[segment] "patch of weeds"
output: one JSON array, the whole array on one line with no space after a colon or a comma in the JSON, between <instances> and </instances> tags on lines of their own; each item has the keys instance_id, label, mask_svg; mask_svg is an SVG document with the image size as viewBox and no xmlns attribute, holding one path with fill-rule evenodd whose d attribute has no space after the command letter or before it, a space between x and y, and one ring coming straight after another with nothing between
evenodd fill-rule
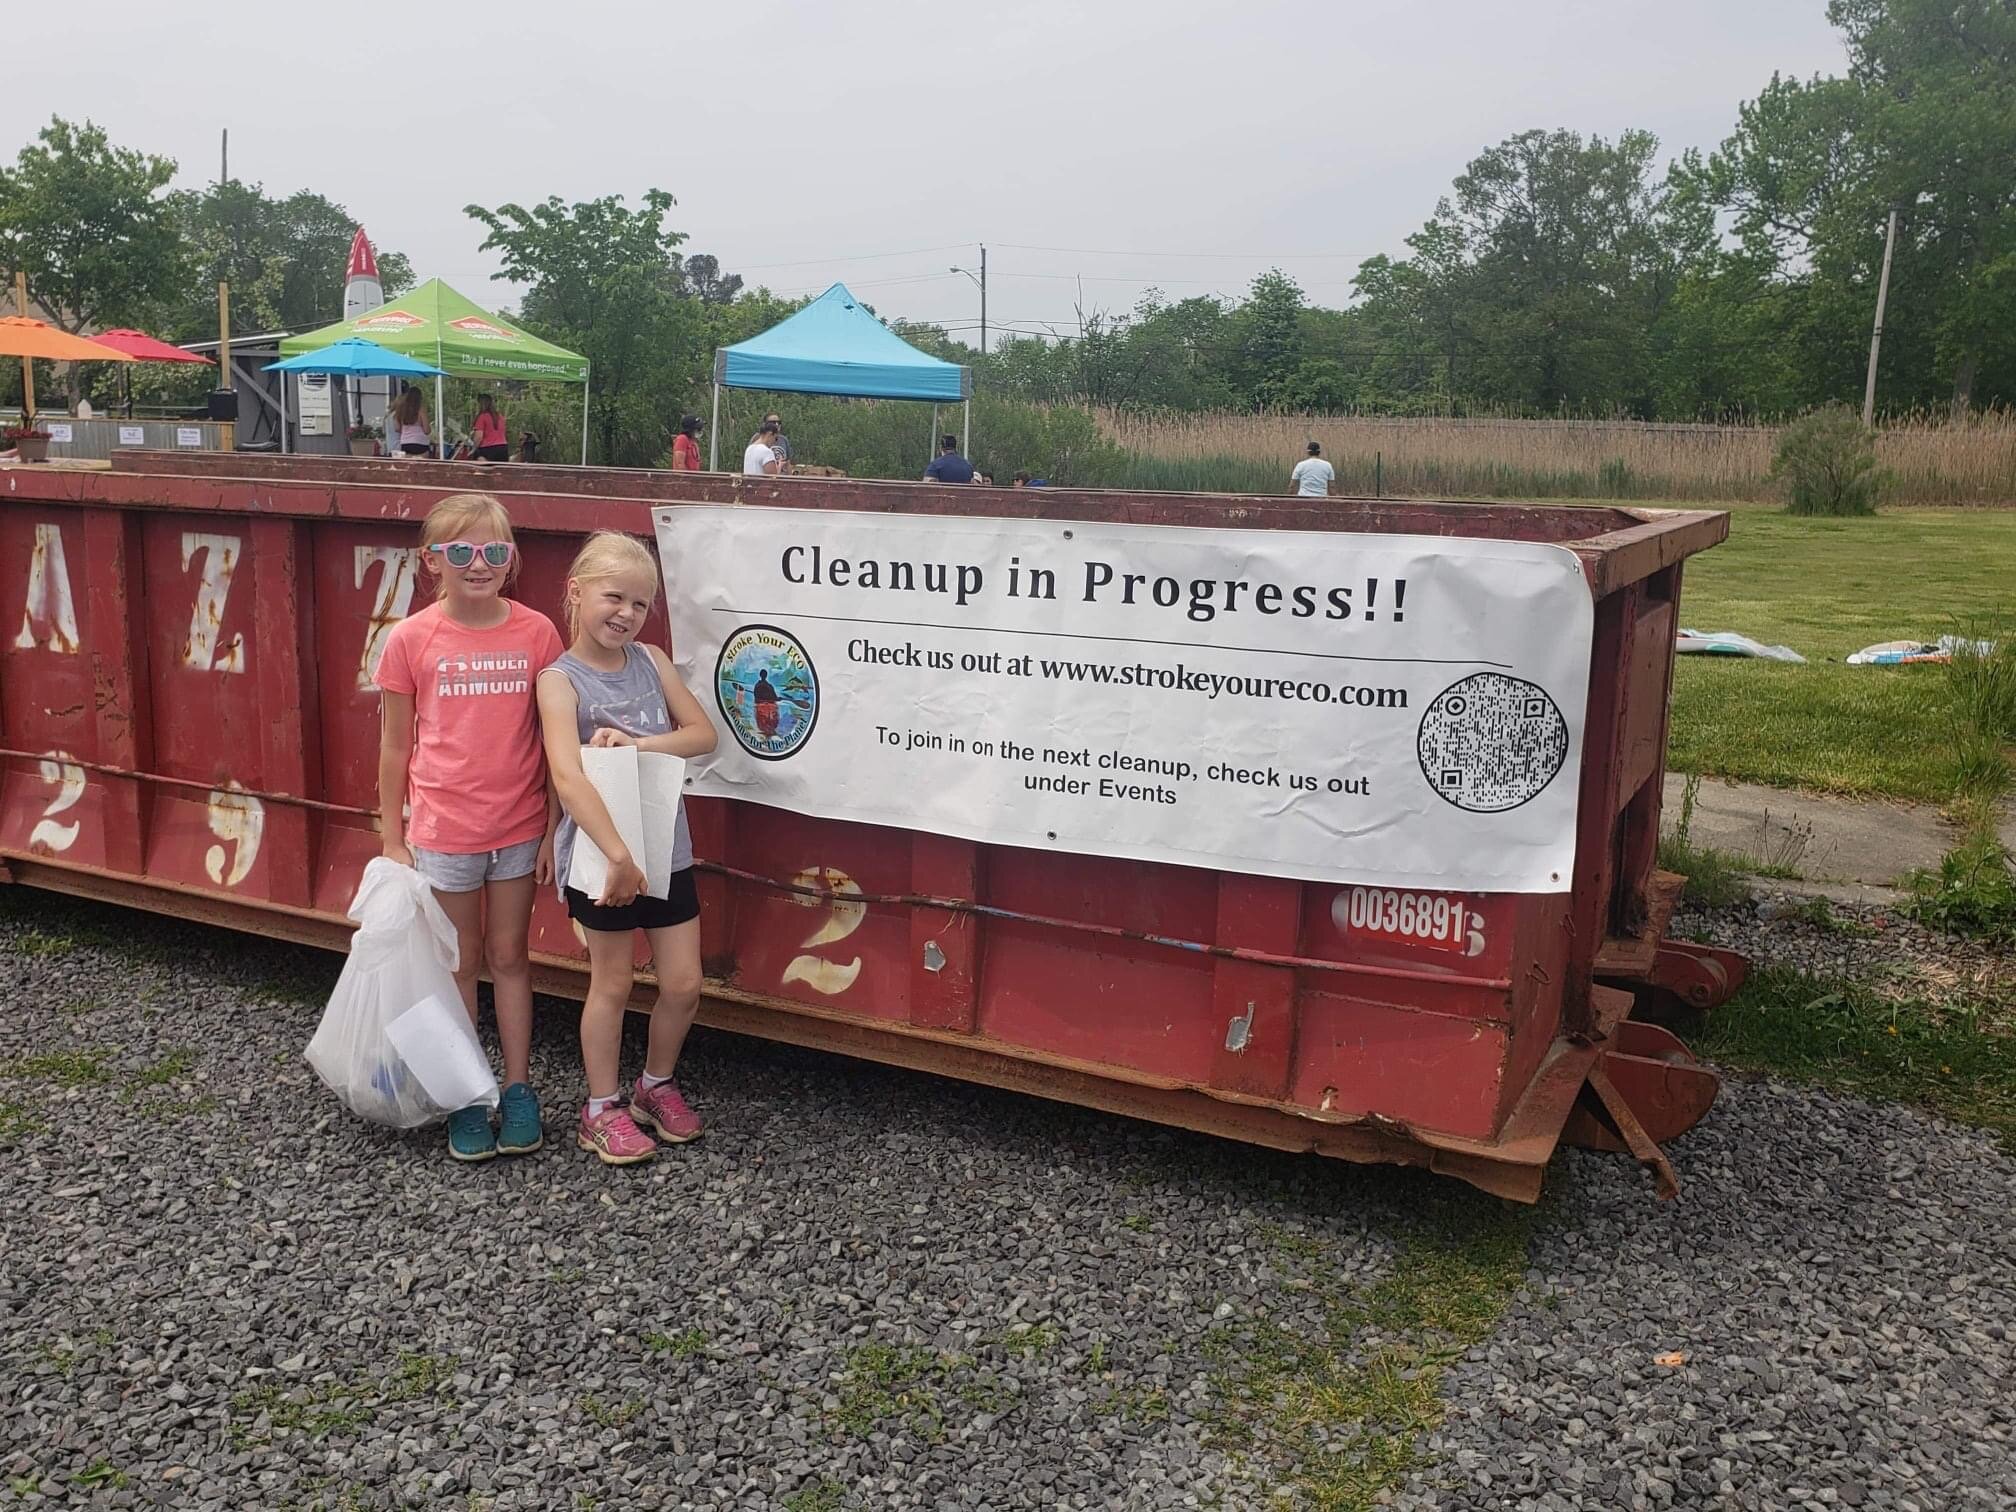
<instances>
[{"instance_id":1,"label":"patch of weeds","mask_svg":"<svg viewBox=\"0 0 2016 1512\"><path fill-rule=\"evenodd\" d=\"M1167 1391L1161 1387L1136 1386L1117 1388L1109 1394L1104 1405L1106 1411L1134 1424L1150 1424L1166 1421L1170 1413L1170 1403Z\"/></svg>"},{"instance_id":2,"label":"patch of weeds","mask_svg":"<svg viewBox=\"0 0 2016 1512\"><path fill-rule=\"evenodd\" d=\"M79 1360L90 1355L107 1353L114 1345L115 1337L110 1329L102 1328L81 1339L45 1344L40 1351L43 1359L67 1377Z\"/></svg>"},{"instance_id":3,"label":"patch of weeds","mask_svg":"<svg viewBox=\"0 0 2016 1512\"><path fill-rule=\"evenodd\" d=\"M1919 921L1944 932L1978 936L1997 944L2016 940L2016 874L2011 857L1992 827L1985 824L1975 827L1962 842L1943 857L1937 869L1916 871L1905 880L1911 896L1909 911Z\"/></svg>"},{"instance_id":4,"label":"patch of weeds","mask_svg":"<svg viewBox=\"0 0 2016 1512\"><path fill-rule=\"evenodd\" d=\"M151 1122L170 1121L194 1117L206 1116L216 1111L219 1104L217 1097L210 1094L202 1094L192 1098L166 1095L138 1096L129 1099L127 1105L133 1115L138 1119Z\"/></svg>"},{"instance_id":5,"label":"patch of weeds","mask_svg":"<svg viewBox=\"0 0 2016 1512\"><path fill-rule=\"evenodd\" d=\"M1418 1439L1442 1420L1441 1369L1490 1330L1523 1275L1532 1215L1460 1193L1430 1197L1425 1213L1413 1223L1390 1275L1360 1296L1335 1282L1321 1242L1301 1235L1275 1235L1276 1248L1286 1239L1290 1261L1307 1262L1307 1281L1324 1314L1320 1325L1291 1327L1270 1317L1215 1326L1204 1340L1216 1408L1207 1425L1219 1447L1246 1455L1253 1470L1274 1481L1273 1494L1298 1506L1344 1512L1373 1507L1421 1462ZM1151 1393L1132 1404L1141 1413L1168 1411Z\"/></svg>"},{"instance_id":6,"label":"patch of weeds","mask_svg":"<svg viewBox=\"0 0 2016 1512\"><path fill-rule=\"evenodd\" d=\"M270 1444L270 1435L257 1431L257 1421L263 1414L273 1430L303 1433L314 1440L355 1432L372 1422L379 1406L410 1401L439 1393L452 1371L452 1362L436 1357L402 1351L390 1373L381 1379L314 1381L291 1387L267 1379L232 1396L231 1439L240 1451Z\"/></svg>"},{"instance_id":7,"label":"patch of weeds","mask_svg":"<svg viewBox=\"0 0 2016 1512\"><path fill-rule=\"evenodd\" d=\"M655 1332L644 1334L642 1342L648 1355L668 1354L675 1359L683 1359L704 1354L708 1341L705 1331L694 1326L673 1336Z\"/></svg>"},{"instance_id":8,"label":"patch of weeds","mask_svg":"<svg viewBox=\"0 0 2016 1512\"><path fill-rule=\"evenodd\" d=\"M48 1082L65 1089L77 1089L102 1085L111 1079L110 1051L103 1049L53 1051L0 1065L0 1073L18 1079Z\"/></svg>"},{"instance_id":9,"label":"patch of weeds","mask_svg":"<svg viewBox=\"0 0 2016 1512\"><path fill-rule=\"evenodd\" d=\"M159 1060L134 1073L130 1079L134 1086L145 1088L165 1086L185 1078L194 1066L194 1053L186 1047L178 1047Z\"/></svg>"},{"instance_id":10,"label":"patch of weeds","mask_svg":"<svg viewBox=\"0 0 2016 1512\"><path fill-rule=\"evenodd\" d=\"M957 1393L962 1402L980 1412L1001 1413L1013 1402L1013 1395L994 1376L980 1376L959 1385Z\"/></svg>"},{"instance_id":11,"label":"patch of weeds","mask_svg":"<svg viewBox=\"0 0 2016 1512\"><path fill-rule=\"evenodd\" d=\"M1135 1233L1145 1233L1150 1231L1151 1221L1147 1215L1139 1212L1129 1212L1121 1221L1121 1226Z\"/></svg>"},{"instance_id":12,"label":"patch of weeds","mask_svg":"<svg viewBox=\"0 0 2016 1512\"><path fill-rule=\"evenodd\" d=\"M16 1476L9 1479L9 1489L17 1496L24 1497L35 1493L40 1489L41 1479L35 1476Z\"/></svg>"},{"instance_id":13,"label":"patch of weeds","mask_svg":"<svg viewBox=\"0 0 2016 1512\"><path fill-rule=\"evenodd\" d=\"M599 1427L620 1429L626 1427L640 1415L645 1405L641 1398L628 1398L612 1405L593 1393L581 1397L578 1404L583 1415Z\"/></svg>"},{"instance_id":14,"label":"patch of weeds","mask_svg":"<svg viewBox=\"0 0 2016 1512\"><path fill-rule=\"evenodd\" d=\"M1020 1353L1028 1357L1046 1353L1056 1347L1061 1337L1061 1332L1055 1324L1046 1322L1018 1328L1010 1333L1000 1342L1009 1353Z\"/></svg>"},{"instance_id":15,"label":"patch of weeds","mask_svg":"<svg viewBox=\"0 0 2016 1512\"><path fill-rule=\"evenodd\" d=\"M1686 877L1684 897L1705 907L1722 908L1749 899L1750 887L1736 858L1716 848L1696 845L1691 838L1691 827L1701 780L1699 774L1689 774L1684 782L1679 815L1670 830L1659 839L1656 862L1660 868Z\"/></svg>"},{"instance_id":16,"label":"patch of weeds","mask_svg":"<svg viewBox=\"0 0 2016 1512\"><path fill-rule=\"evenodd\" d=\"M549 1272L549 1280L564 1285L575 1285L586 1279L586 1268L576 1265L557 1267Z\"/></svg>"},{"instance_id":17,"label":"patch of weeds","mask_svg":"<svg viewBox=\"0 0 2016 1512\"><path fill-rule=\"evenodd\" d=\"M364 1392L350 1382L312 1382L294 1389L266 1381L232 1395L232 1439L241 1450L261 1446L271 1440L257 1431L256 1422L263 1415L274 1430L301 1432L315 1440L355 1431L372 1421L373 1410L363 1398Z\"/></svg>"},{"instance_id":18,"label":"patch of weeds","mask_svg":"<svg viewBox=\"0 0 2016 1512\"><path fill-rule=\"evenodd\" d=\"M1978 620L1960 627L1958 642L1944 671L1956 716L1969 727L1999 745L2016 744L2016 633L2009 624Z\"/></svg>"},{"instance_id":19,"label":"patch of weeds","mask_svg":"<svg viewBox=\"0 0 2016 1512\"><path fill-rule=\"evenodd\" d=\"M1085 1360L1084 1369L1088 1374L1097 1375L1103 1374L1107 1367L1107 1356L1106 1341L1101 1337L1095 1341Z\"/></svg>"},{"instance_id":20,"label":"patch of weeds","mask_svg":"<svg viewBox=\"0 0 2016 1512\"><path fill-rule=\"evenodd\" d=\"M936 1387L941 1384L947 1366L931 1350L872 1342L857 1347L850 1355L837 1395L841 1401L833 1419L844 1432L864 1437L879 1421L898 1417L922 1438L934 1443L943 1436L943 1414L936 1397Z\"/></svg>"},{"instance_id":21,"label":"patch of weeds","mask_svg":"<svg viewBox=\"0 0 2016 1512\"><path fill-rule=\"evenodd\" d=\"M24 1104L0 1098L0 1142L6 1142L27 1135L45 1131L47 1124Z\"/></svg>"},{"instance_id":22,"label":"patch of weeds","mask_svg":"<svg viewBox=\"0 0 2016 1512\"><path fill-rule=\"evenodd\" d=\"M407 1352L402 1352L394 1371L385 1384L383 1395L387 1401L406 1401L437 1394L453 1374L453 1362L443 1357Z\"/></svg>"},{"instance_id":23,"label":"patch of weeds","mask_svg":"<svg viewBox=\"0 0 2016 1512\"><path fill-rule=\"evenodd\" d=\"M1974 1004L1962 999L1935 1001L1885 996L1866 984L1817 978L1788 968L1769 967L1753 972L1742 990L1728 1003L1716 1009L1691 1038L1696 1051L1719 1063L1825 1085L1874 1099L1913 1104L1996 1132L2005 1148L2016 1154L2016 1042L2009 1034L1984 1030Z\"/></svg>"},{"instance_id":24,"label":"patch of weeds","mask_svg":"<svg viewBox=\"0 0 2016 1512\"><path fill-rule=\"evenodd\" d=\"M83 1471L72 1477L71 1483L76 1486L94 1490L102 1488L113 1489L122 1489L130 1484L130 1475L101 1458Z\"/></svg>"},{"instance_id":25,"label":"patch of weeds","mask_svg":"<svg viewBox=\"0 0 2016 1512\"><path fill-rule=\"evenodd\" d=\"M78 942L73 936L46 932L35 929L30 929L15 935L9 943L10 950L16 954L38 957L48 957L66 954L75 949Z\"/></svg>"},{"instance_id":26,"label":"patch of weeds","mask_svg":"<svg viewBox=\"0 0 2016 1512\"><path fill-rule=\"evenodd\" d=\"M844 1504L845 1488L839 1481L823 1476L820 1480L802 1487L784 1499L782 1505L786 1512L839 1512Z\"/></svg>"}]
</instances>

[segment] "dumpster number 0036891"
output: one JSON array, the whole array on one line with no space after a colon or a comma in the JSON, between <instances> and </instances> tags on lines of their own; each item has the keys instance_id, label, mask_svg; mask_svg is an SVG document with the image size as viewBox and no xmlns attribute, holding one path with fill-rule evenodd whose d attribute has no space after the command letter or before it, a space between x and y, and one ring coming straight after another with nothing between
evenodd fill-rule
<instances>
[{"instance_id":1,"label":"dumpster number 0036891","mask_svg":"<svg viewBox=\"0 0 2016 1512\"><path fill-rule=\"evenodd\" d=\"M1484 941L1481 916L1466 907L1461 899L1389 889L1355 887L1340 896L1332 915L1346 930L1398 938L1408 942L1467 955L1481 954Z\"/></svg>"}]
</instances>

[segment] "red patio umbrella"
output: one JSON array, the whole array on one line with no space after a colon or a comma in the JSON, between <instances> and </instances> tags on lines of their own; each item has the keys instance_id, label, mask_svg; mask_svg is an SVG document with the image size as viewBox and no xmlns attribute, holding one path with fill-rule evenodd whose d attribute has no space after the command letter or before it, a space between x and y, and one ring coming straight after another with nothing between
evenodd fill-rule
<instances>
[{"instance_id":1,"label":"red patio umbrella","mask_svg":"<svg viewBox=\"0 0 2016 1512\"><path fill-rule=\"evenodd\" d=\"M213 360L168 344L137 330L122 328L94 334L90 339L97 344L112 348L142 362L158 363L214 365ZM130 419L132 404L129 375L122 374L122 402Z\"/></svg>"},{"instance_id":2,"label":"red patio umbrella","mask_svg":"<svg viewBox=\"0 0 2016 1512\"><path fill-rule=\"evenodd\" d=\"M137 330L117 329L92 334L89 340L125 353L139 361L152 362L214 365L213 360L161 341Z\"/></svg>"}]
</instances>

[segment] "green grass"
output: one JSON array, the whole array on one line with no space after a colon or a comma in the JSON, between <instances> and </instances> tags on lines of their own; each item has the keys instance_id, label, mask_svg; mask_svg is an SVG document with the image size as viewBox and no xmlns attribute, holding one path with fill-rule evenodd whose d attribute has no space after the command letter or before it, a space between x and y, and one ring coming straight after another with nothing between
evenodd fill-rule
<instances>
[{"instance_id":1,"label":"green grass","mask_svg":"<svg viewBox=\"0 0 2016 1512\"><path fill-rule=\"evenodd\" d=\"M1390 1274L1360 1294L1344 1287L1324 1240L1276 1232L1269 1241L1275 1265L1322 1306L1322 1327L1291 1326L1270 1315L1214 1327L1205 1343L1214 1405L1204 1414L1213 1439L1276 1504L1338 1512L1373 1508L1423 1460L1418 1441L1442 1420L1441 1370L1492 1328L1524 1272L1532 1213L1461 1192L1425 1194Z\"/></svg>"},{"instance_id":2,"label":"green grass","mask_svg":"<svg viewBox=\"0 0 2016 1512\"><path fill-rule=\"evenodd\" d=\"M1723 1065L1818 1083L1874 1099L1909 1104L1994 1131L2005 1148L2016 1154L2016 1004L1951 995L1935 1001L1888 997L1861 983L1824 980L1784 967L1756 971L1736 998L1714 1010L1688 1038L1696 1053Z\"/></svg>"},{"instance_id":3,"label":"green grass","mask_svg":"<svg viewBox=\"0 0 2016 1512\"><path fill-rule=\"evenodd\" d=\"M1687 561L1680 618L1699 631L1732 629L1769 643L1786 643L1809 659L1806 666L1739 659L1681 658L1676 671L1669 765L1675 769L1755 782L1845 794L1945 802L1960 778L1953 747L1954 681L1941 667L1847 667L1838 660L1867 644L2016 623L2016 511L1898 510L1867 519L1794 518L1769 509L1736 509L1727 542Z\"/></svg>"}]
</instances>

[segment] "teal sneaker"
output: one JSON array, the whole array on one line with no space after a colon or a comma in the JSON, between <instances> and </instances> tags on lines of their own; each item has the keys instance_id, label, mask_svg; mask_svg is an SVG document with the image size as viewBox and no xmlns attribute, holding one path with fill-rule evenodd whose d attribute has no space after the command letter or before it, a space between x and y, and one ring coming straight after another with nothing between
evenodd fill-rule
<instances>
[{"instance_id":1,"label":"teal sneaker","mask_svg":"<svg viewBox=\"0 0 2016 1512\"><path fill-rule=\"evenodd\" d=\"M488 1108L480 1104L459 1109L450 1114L448 1121L448 1141L451 1158L464 1162L480 1162L494 1158L498 1152L498 1143L491 1124Z\"/></svg>"},{"instance_id":2,"label":"teal sneaker","mask_svg":"<svg viewBox=\"0 0 2016 1512\"><path fill-rule=\"evenodd\" d=\"M496 1145L497 1152L505 1154L526 1154L538 1150L543 1145L543 1131L539 1104L535 1093L528 1083L512 1083L504 1089L500 1104L499 1130Z\"/></svg>"}]
</instances>

